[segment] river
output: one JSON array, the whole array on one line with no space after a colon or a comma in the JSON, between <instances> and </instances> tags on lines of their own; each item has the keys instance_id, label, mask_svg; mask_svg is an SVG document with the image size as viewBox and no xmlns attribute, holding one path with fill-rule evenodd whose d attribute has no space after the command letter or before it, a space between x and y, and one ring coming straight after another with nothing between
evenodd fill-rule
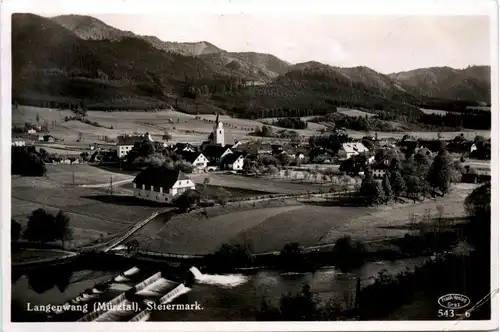
<instances>
[{"instance_id":1,"label":"river","mask_svg":"<svg viewBox=\"0 0 500 332\"><path fill-rule=\"evenodd\" d=\"M343 273L331 268L325 268L313 273L281 273L276 271L264 270L252 273L225 275L204 275L196 279L195 284L191 286L191 291L176 299L174 303L184 303L191 304L197 302L204 309L196 311L153 311L150 321L222 321L255 320L254 311L259 309L263 298L275 305L279 305L279 301L282 294L299 292L303 284L309 284L314 295L320 300L338 299L342 302L353 299L357 277L361 278L362 287L372 282L379 272L385 269L389 274L396 274L407 269L412 269L426 261L424 257L386 262L370 262L358 269L349 273ZM12 281L12 315L18 317L16 321L30 320L29 315L25 311L28 304L61 304L73 298L98 283L104 282L125 270L104 270L94 270L70 271L66 274L61 271L47 270L53 273L34 271L27 275L23 275Z\"/></svg>"}]
</instances>

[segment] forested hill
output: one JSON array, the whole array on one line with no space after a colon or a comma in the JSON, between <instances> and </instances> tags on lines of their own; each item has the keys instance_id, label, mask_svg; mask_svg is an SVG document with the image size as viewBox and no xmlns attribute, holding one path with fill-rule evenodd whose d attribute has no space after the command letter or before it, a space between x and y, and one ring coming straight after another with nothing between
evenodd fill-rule
<instances>
[{"instance_id":1,"label":"forested hill","mask_svg":"<svg viewBox=\"0 0 500 332\"><path fill-rule=\"evenodd\" d=\"M114 28L92 17L74 15L58 17L52 19L30 14L13 14L12 19L12 52L13 98L20 103L57 106L77 103L89 108L112 109L123 109L132 108L147 109L169 104L184 105L197 104L196 112L211 111L214 105L239 116L254 117L272 114L303 114L316 115L328 113L335 106L346 106L383 114L387 119L397 116L414 118L421 115L419 107L429 101L432 94L422 95L423 83L416 84L411 78L413 74L384 75L366 67L344 68L334 67L315 62L310 62L292 65L272 55L252 52L228 52L208 42L182 43L164 42L153 36L141 36ZM470 69L461 74L472 76L464 88L467 97L488 97L481 93L482 84L478 84L478 92L472 93L469 85L480 80L483 74L479 69ZM445 80L440 75L435 80Z\"/></svg>"}]
</instances>

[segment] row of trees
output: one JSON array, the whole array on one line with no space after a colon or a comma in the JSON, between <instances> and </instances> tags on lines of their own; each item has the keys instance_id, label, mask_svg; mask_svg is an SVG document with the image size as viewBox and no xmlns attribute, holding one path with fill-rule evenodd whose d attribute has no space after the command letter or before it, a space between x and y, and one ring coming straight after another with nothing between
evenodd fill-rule
<instances>
[{"instance_id":1,"label":"row of trees","mask_svg":"<svg viewBox=\"0 0 500 332\"><path fill-rule=\"evenodd\" d=\"M40 208L41 209L34 210L29 217L26 229L22 232L21 224L15 220L11 219L11 239L15 241L21 238L31 241L45 243L60 240L64 248L64 242L72 239L72 231L70 227L70 219L68 215L61 211L60 211L55 215Z\"/></svg>"},{"instance_id":2,"label":"row of trees","mask_svg":"<svg viewBox=\"0 0 500 332\"><path fill-rule=\"evenodd\" d=\"M290 118L280 118L276 120L273 120L272 125L285 128L294 129L307 129L308 126L307 121L303 121L300 117L294 117Z\"/></svg>"},{"instance_id":3,"label":"row of trees","mask_svg":"<svg viewBox=\"0 0 500 332\"><path fill-rule=\"evenodd\" d=\"M422 124L442 127L446 127L455 128L459 130L463 128L482 130L491 130L491 112L477 111L475 112L469 111L462 113L447 113L443 115L437 114L425 114L421 115L418 121Z\"/></svg>"}]
</instances>

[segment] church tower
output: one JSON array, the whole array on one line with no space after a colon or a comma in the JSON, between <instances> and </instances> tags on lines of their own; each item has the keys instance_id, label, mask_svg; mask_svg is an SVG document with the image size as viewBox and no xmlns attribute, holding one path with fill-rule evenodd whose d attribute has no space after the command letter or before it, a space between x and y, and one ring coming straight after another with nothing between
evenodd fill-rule
<instances>
[{"instance_id":1,"label":"church tower","mask_svg":"<svg viewBox=\"0 0 500 332\"><path fill-rule=\"evenodd\" d=\"M213 136L213 143L215 144L219 144L222 146L226 145L225 144L224 133L223 123L219 120L219 113L217 113L214 129Z\"/></svg>"}]
</instances>

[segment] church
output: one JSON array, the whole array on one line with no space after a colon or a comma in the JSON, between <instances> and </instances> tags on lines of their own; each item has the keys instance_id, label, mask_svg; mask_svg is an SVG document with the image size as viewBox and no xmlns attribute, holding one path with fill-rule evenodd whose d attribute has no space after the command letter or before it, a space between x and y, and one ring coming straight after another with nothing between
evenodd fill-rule
<instances>
[{"instance_id":1,"label":"church","mask_svg":"<svg viewBox=\"0 0 500 332\"><path fill-rule=\"evenodd\" d=\"M220 120L219 117L219 113L217 113L217 114L213 131L212 144L217 145L224 146L225 144L225 140L223 124Z\"/></svg>"}]
</instances>

